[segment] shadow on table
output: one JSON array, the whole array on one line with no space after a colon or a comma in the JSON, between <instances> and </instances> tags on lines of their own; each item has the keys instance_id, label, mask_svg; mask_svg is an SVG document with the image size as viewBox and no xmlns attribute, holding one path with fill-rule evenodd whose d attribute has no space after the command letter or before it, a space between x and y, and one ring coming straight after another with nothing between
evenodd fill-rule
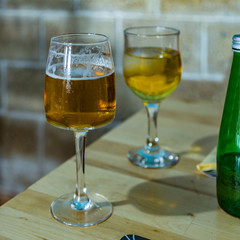
<instances>
[{"instance_id":1,"label":"shadow on table","mask_svg":"<svg viewBox=\"0 0 240 240\"><path fill-rule=\"evenodd\" d=\"M155 215L188 215L192 216L196 213L209 211L217 209L218 205L215 197L202 194L189 190L186 190L179 188L155 182L148 181L135 186L129 191L128 196L128 202L143 212L149 213ZM192 181L192 177L198 177L190 175L191 176L180 176L172 178L166 179L161 179L165 182L172 182L173 180L177 182L187 182Z\"/></svg>"},{"instance_id":2,"label":"shadow on table","mask_svg":"<svg viewBox=\"0 0 240 240\"><path fill-rule=\"evenodd\" d=\"M177 153L181 156L179 157L181 157L186 155L190 153L199 153L205 156L210 153L217 144L218 139L218 135L213 135L209 136L199 139L196 141L191 145L191 149Z\"/></svg>"},{"instance_id":3,"label":"shadow on table","mask_svg":"<svg viewBox=\"0 0 240 240\"><path fill-rule=\"evenodd\" d=\"M198 193L193 190L185 190L180 188L168 185L159 183L156 181L148 181L137 185L129 191L127 199L124 201L114 202L113 205L115 207L122 205L128 204L132 205L137 208L141 211L149 214L158 215L165 215L174 216L185 215L194 216L195 213L205 212L218 209L217 199L213 196L210 196ZM159 180L166 183L179 182L188 182L192 181L192 178L198 178L194 175L189 175L187 176L180 176L172 178L163 179Z\"/></svg>"}]
</instances>

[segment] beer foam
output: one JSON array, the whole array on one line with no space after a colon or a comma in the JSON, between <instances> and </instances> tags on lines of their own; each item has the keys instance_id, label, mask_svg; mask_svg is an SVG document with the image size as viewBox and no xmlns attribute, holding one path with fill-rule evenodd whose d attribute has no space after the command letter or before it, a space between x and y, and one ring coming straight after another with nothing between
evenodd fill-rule
<instances>
[{"instance_id":1,"label":"beer foam","mask_svg":"<svg viewBox=\"0 0 240 240\"><path fill-rule=\"evenodd\" d=\"M98 65L91 65L91 68L87 67L83 65L77 67L73 67L69 69L68 68L64 69L63 64L55 64L50 67L46 69L46 75L56 79L67 80L85 80L96 79L104 77L111 75L114 71L113 69L110 69L104 66Z\"/></svg>"}]
</instances>

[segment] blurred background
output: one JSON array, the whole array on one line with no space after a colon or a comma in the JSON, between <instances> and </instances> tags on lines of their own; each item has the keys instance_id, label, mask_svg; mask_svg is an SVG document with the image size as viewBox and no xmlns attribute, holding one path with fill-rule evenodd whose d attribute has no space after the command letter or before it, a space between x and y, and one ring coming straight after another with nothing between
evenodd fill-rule
<instances>
[{"instance_id":1,"label":"blurred background","mask_svg":"<svg viewBox=\"0 0 240 240\"><path fill-rule=\"evenodd\" d=\"M69 158L74 155L74 138L71 132L58 129L47 124L45 118L43 100L45 66L50 36L67 33L92 32L101 33L110 37L115 64L117 87L117 115L115 120L111 125L89 133L87 143L89 144L138 110L143 107L141 102L126 86L122 76L123 30L129 26L150 25L168 26L177 28L181 31L180 43L183 65L182 81L176 91L171 95L190 100L202 100L219 102L220 105L224 100L227 82L230 70L232 55L231 47L232 35L240 32L240 0L234 0L117 0L59 0L55 1L43 0L0 0L0 204L22 191L31 184Z\"/></svg>"}]
</instances>

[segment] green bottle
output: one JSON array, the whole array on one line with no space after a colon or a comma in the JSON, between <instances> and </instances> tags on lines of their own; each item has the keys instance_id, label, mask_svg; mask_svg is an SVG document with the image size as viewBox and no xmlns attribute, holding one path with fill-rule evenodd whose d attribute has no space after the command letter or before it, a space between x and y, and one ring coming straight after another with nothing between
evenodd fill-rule
<instances>
[{"instance_id":1,"label":"green bottle","mask_svg":"<svg viewBox=\"0 0 240 240\"><path fill-rule=\"evenodd\" d=\"M224 107L220 129L218 142L217 153L217 194L218 202L221 208L233 216L240 217L240 34L233 36L232 48L233 52L233 58L231 70L225 102Z\"/></svg>"}]
</instances>

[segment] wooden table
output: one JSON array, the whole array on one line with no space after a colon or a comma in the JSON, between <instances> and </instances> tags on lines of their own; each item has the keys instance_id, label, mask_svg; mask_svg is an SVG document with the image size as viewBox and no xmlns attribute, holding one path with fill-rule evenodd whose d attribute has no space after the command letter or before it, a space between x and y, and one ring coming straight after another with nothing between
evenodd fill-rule
<instances>
[{"instance_id":1,"label":"wooden table","mask_svg":"<svg viewBox=\"0 0 240 240\"><path fill-rule=\"evenodd\" d=\"M240 220L227 214L218 207L215 188L215 180L201 175L196 169L196 165L203 160L216 145L218 132L222 110L217 104L210 104L206 102L193 102L171 99L165 100L162 104L158 123L160 143L169 146L181 155L180 162L173 168L164 170L148 169L142 169L133 165L127 160L126 155L130 148L143 145L145 141L147 122L146 114L144 109L131 117L126 121L89 146L86 151L87 164L86 171L86 178L88 189L98 192L104 195L112 202L114 209L112 216L106 222L90 227L69 227L55 221L50 214L49 208L51 203L57 196L74 190L75 182L75 168L74 157L15 197L0 208L0 239L30 240L93 239L114 239L118 240L126 234L136 234L151 239L240 239Z\"/></svg>"}]
</instances>

